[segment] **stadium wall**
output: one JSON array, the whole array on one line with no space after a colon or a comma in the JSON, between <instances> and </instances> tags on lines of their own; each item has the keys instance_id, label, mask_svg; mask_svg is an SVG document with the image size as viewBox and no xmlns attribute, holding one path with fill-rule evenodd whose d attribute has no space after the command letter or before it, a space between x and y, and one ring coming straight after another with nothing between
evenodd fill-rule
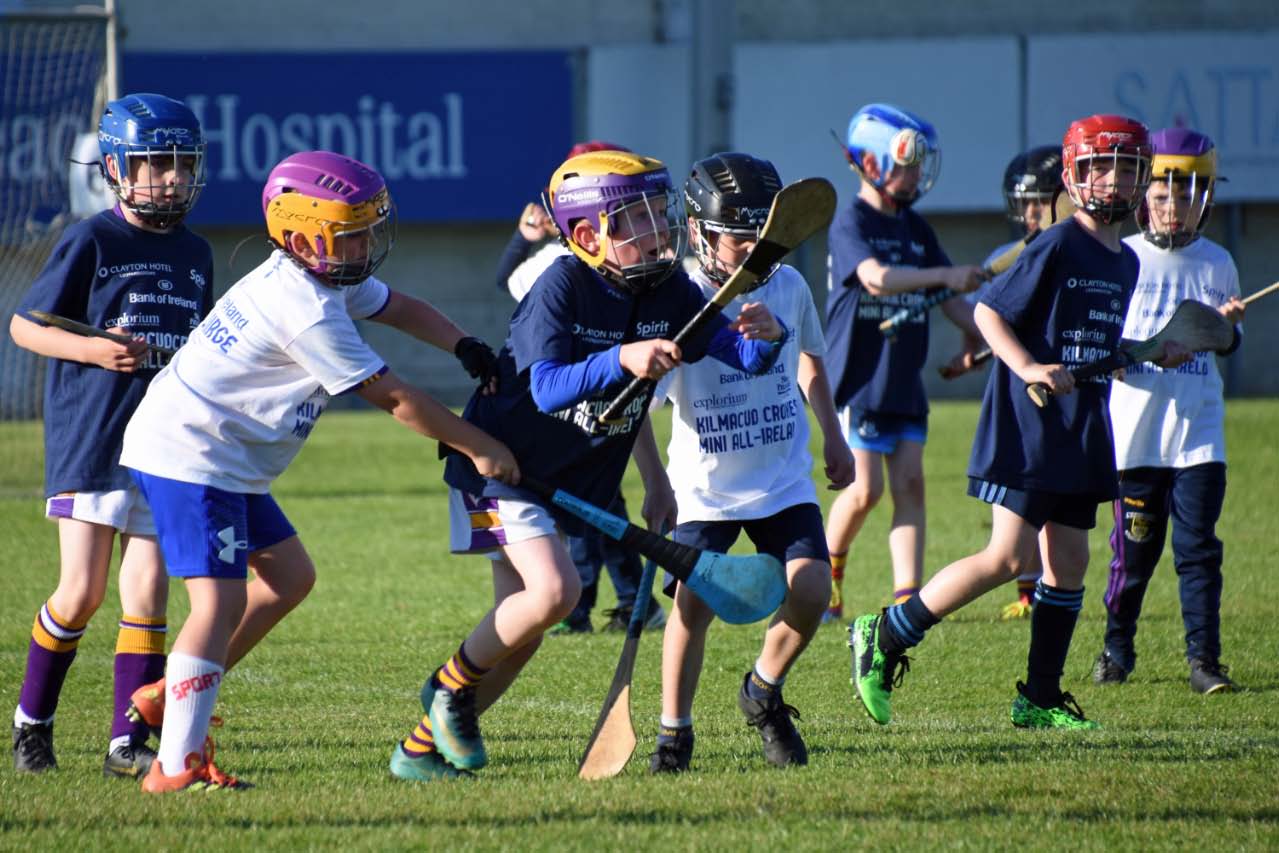
<instances>
[{"instance_id":1,"label":"stadium wall","mask_svg":"<svg viewBox=\"0 0 1279 853\"><path fill-rule=\"evenodd\" d=\"M844 198L855 189L825 128L841 130L851 110L865 100L898 98L939 121L945 158L941 181L923 208L955 262L976 262L1010 235L998 208L997 179L1005 161L1024 144L1037 144L1062 118L1044 110L1066 91L1099 87L1096 111L1141 106L1155 123L1187 108L1210 134L1255 133L1258 149L1240 155L1268 179L1235 182L1244 197L1217 211L1208 234L1234 250L1246 293L1279 277L1279 252L1270 238L1279 215L1279 162L1279 67L1250 59L1256 54L1279 55L1279 5L1257 2L1080 2L1054 7L1016 2L899 4L888 2L810 2L785 4L738 0L734 145L776 158L784 176L830 172ZM199 41L173 41L180 6L155 0L121 0L122 49L128 52L163 50L189 54L193 62L218 62L221 54L259 52L322 56L326 53L552 50L571 51L575 76L568 82L512 72L508 84L519 97L552 86L573 103L571 136L605 136L666 158L678 173L693 159L685 126L689 108L683 85L690 2L531 2L495 5L500 14L484 15L452 3L387 0L376 15L354 6L274 3L223 0L217 18L202 22ZM392 284L429 299L471 330L498 344L514 303L496 288L492 271L520 208L513 202L503 218L487 214L451 222L405 221L384 277ZM451 359L374 328L369 337L396 370L455 403L467 389ZM1255 333L1227 370L1236 394L1279 394L1279 378L1261 367L1273 358L1274 337ZM1186 71L1115 85L1118 67L1151 45L1151 21L1174 47L1157 53L1160 64ZM485 131L512 148L529 147L548 135L538 122L503 123L498 116ZM480 164L530 196L557 159L550 155L542 169L511 170L498 160ZM225 222L200 226L223 261L254 224ZM817 239L795 258L824 302L824 240ZM930 375L930 393L937 397L979 394L981 376L945 384ZM944 361L956 346L953 331L942 321L935 324L932 363ZM289 74L282 55L273 99L306 88L307 76ZM1261 303L1253 309L1252 329L1279 319L1279 304ZM396 83L372 67L366 77L371 92ZM222 287L247 268L243 249L234 271L219 268ZM1196 51L1208 29L1218 39L1212 52ZM1053 71L1078 55L1070 75ZM796 133L799 119L813 125L814 133ZM1099 63L1087 49L1105 43ZM759 114L748 107L763 102L771 109ZM1252 125L1237 124L1246 112Z\"/></svg>"}]
</instances>

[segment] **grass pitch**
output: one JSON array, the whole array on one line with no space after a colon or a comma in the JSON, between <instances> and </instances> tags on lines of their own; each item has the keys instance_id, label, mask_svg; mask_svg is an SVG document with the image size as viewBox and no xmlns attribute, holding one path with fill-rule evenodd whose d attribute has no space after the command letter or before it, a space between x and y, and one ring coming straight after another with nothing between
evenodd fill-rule
<instances>
[{"instance_id":1,"label":"grass pitch","mask_svg":"<svg viewBox=\"0 0 1279 853\"><path fill-rule=\"evenodd\" d=\"M786 698L801 710L812 765L783 773L766 767L734 703L740 679L757 654L763 626L713 627L697 705L695 771L674 780L645 775L659 708L660 636L644 637L631 702L641 747L622 778L587 785L574 773L621 648L620 634L550 638L508 695L483 720L492 765L474 782L411 786L388 777L389 752L421 715L416 696L424 676L451 652L491 600L486 562L447 555L445 493L433 447L378 413L329 414L275 492L319 566L319 582L311 598L226 679L220 698L219 764L259 786L241 795L143 797L136 785L100 777L111 708L111 659L119 607L113 587L83 642L63 694L55 732L60 771L33 779L0 767L0 847L7 849L224 848L513 848L818 849L844 846L1116 849L1194 847L1279 849L1279 582L1273 568L1279 452L1270 437L1279 414L1276 401L1232 401L1228 408L1229 486L1220 533L1226 544L1223 656L1244 692L1207 698L1189 692L1171 556L1166 556L1149 593L1138 639L1139 667L1127 685L1101 689L1088 678L1105 623L1100 601L1108 558L1105 520L1095 533L1086 600L1064 684L1104 728L1094 733L1037 733L1014 730L1007 721L1014 681L1024 675L1028 624L997 621L1011 588L977 601L929 632L884 729L870 722L852 696L843 627L824 627L787 681ZM1 424L6 464L0 474L0 548L6 556L0 610L0 702L16 703L33 614L56 583L56 528L41 518L39 426ZM977 412L975 404L940 404L934 410L927 456L929 507L928 572L984 545L990 510L963 495L965 465ZM844 590L850 614L880 607L890 592L886 503L875 511L855 546ZM186 610L185 593L175 584L169 624L177 628ZM633 472L626 491L635 512L642 496Z\"/></svg>"}]
</instances>

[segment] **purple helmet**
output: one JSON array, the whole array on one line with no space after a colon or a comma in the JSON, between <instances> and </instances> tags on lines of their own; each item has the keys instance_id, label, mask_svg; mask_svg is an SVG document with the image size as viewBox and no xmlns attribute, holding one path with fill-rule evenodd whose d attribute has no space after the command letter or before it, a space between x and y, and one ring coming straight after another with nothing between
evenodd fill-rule
<instances>
[{"instance_id":1,"label":"purple helmet","mask_svg":"<svg viewBox=\"0 0 1279 853\"><path fill-rule=\"evenodd\" d=\"M372 274L386 258L394 242L395 224L394 210L384 179L377 171L352 158L326 151L298 152L282 160L270 172L261 197L270 240L316 277L328 284L340 286L357 285ZM288 244L292 233L301 233L307 240L315 257L301 259Z\"/></svg>"},{"instance_id":2,"label":"purple helmet","mask_svg":"<svg viewBox=\"0 0 1279 853\"><path fill-rule=\"evenodd\" d=\"M661 161L626 151L608 150L585 153L564 162L552 176L546 195L546 205L568 249L624 290L639 294L656 288L677 266L684 247L685 222L668 171ZM575 224L586 219L600 239L597 250L589 251L572 238Z\"/></svg>"},{"instance_id":3,"label":"purple helmet","mask_svg":"<svg viewBox=\"0 0 1279 853\"><path fill-rule=\"evenodd\" d=\"M1151 182L1137 210L1137 222L1147 240L1157 246L1167 249L1179 248L1193 242L1201 233L1209 218L1216 181L1224 179L1217 174L1217 153L1212 139L1201 133L1186 128L1177 127L1158 130L1150 135L1154 151ZM1152 216L1151 206L1159 207L1159 214Z\"/></svg>"}]
</instances>

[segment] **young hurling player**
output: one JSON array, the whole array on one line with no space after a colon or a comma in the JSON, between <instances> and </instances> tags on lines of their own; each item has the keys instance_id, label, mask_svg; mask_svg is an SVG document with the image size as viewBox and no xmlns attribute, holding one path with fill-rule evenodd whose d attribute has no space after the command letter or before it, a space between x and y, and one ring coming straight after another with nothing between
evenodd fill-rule
<instances>
[{"instance_id":1,"label":"young hurling player","mask_svg":"<svg viewBox=\"0 0 1279 853\"><path fill-rule=\"evenodd\" d=\"M995 249L983 264L988 265L1016 245L1032 240L1051 224L1051 210L1056 194L1062 189L1061 174L1061 146L1038 146L1015 156L1006 167L1002 183L1002 192L1006 206L1006 215L1010 223L1022 233L1020 237ZM1035 559L1017 579L1017 599L1002 608L1000 617L1006 621L1028 618L1032 607L1035 585L1041 573L1039 558L1037 553ZM972 351L965 351L956 356L949 365L952 378L974 368ZM964 298L976 306L981 293L989 287L988 283Z\"/></svg>"},{"instance_id":2,"label":"young hurling player","mask_svg":"<svg viewBox=\"0 0 1279 853\"><path fill-rule=\"evenodd\" d=\"M934 127L913 114L886 104L869 104L858 111L849 122L846 156L862 181L854 202L838 212L829 230L827 333L832 392L857 469L856 482L838 496L831 508L826 531L834 581L829 619L842 615L842 581L849 546L883 493L885 464L894 507L889 543L893 567L894 601L904 600L917 590L921 579L925 529L923 457L928 409L921 373L927 355L930 325L927 312L901 327L894 342L879 332L878 323L902 307L924 300L926 289L940 287L969 292L979 285L979 267L952 266L930 226L910 207L933 187L940 165L940 152ZM971 306L962 300L944 302L942 312L975 341Z\"/></svg>"},{"instance_id":3,"label":"young hurling player","mask_svg":"<svg viewBox=\"0 0 1279 853\"><path fill-rule=\"evenodd\" d=\"M577 568L582 589L578 603L570 614L547 633L554 635L584 634L593 631L590 615L597 600L600 566L606 567L616 593L617 607L606 611L605 631L625 631L643 570L638 556L591 527L581 535L567 537L570 553ZM538 278L555 259L571 253L559 238L559 231L543 205L531 202L524 207L519 224L498 262L497 283L499 290L508 291L517 302L523 299ZM591 152L628 149L610 142L591 140L573 145L565 159ZM665 625L665 613L655 600L650 605L645 627L651 629ZM611 514L630 519L621 491L606 508ZM539 243L543 244L534 252L533 247Z\"/></svg>"},{"instance_id":4,"label":"young hurling player","mask_svg":"<svg viewBox=\"0 0 1279 853\"><path fill-rule=\"evenodd\" d=\"M52 737L54 716L63 682L91 617L102 603L116 534L121 542L120 590L122 611L115 653L115 707L104 775L132 777L146 773L155 754L146 744L149 730L125 717L131 692L163 674L166 625L167 583L150 510L118 460L125 426L164 360L149 344L171 349L181 346L212 305L212 258L207 242L181 225L204 185L204 140L196 117L184 104L161 95L142 93L109 102L99 124L100 167L119 204L68 228L11 321L10 332L16 344L50 358L44 404L46 515L58 523L61 562L58 586L35 617L18 707L14 714L14 765L20 772L56 768ZM59 315L120 334L118 340L82 337L25 317L32 309Z\"/></svg>"},{"instance_id":5,"label":"young hurling player","mask_svg":"<svg viewBox=\"0 0 1279 853\"><path fill-rule=\"evenodd\" d=\"M674 540L715 552L727 552L744 530L760 552L772 554L785 564L789 589L784 604L770 622L759 658L743 678L737 705L762 738L764 758L776 767L807 764L807 747L791 720L799 713L784 701L782 690L787 674L818 628L829 599L830 570L808 448L809 428L801 391L810 401L822 431L825 469L832 488L844 488L853 478L853 460L839 425L821 357L825 347L818 314L807 283L794 267L779 265L727 309L732 313L746 302L764 302L793 333L771 371L756 376L707 360L672 371L657 391L675 404L668 469L663 472L650 429L643 434L635 451L649 497L645 518L658 529L679 515ZM755 244L781 182L772 163L739 153L722 153L695 163L684 187L691 245L700 266L691 276L708 298L735 272ZM715 614L694 594L668 577L667 588L676 599L664 636L661 726L649 769L655 773L687 770L693 749L692 705L703 662L706 634Z\"/></svg>"},{"instance_id":6,"label":"young hurling player","mask_svg":"<svg viewBox=\"0 0 1279 853\"><path fill-rule=\"evenodd\" d=\"M548 190L550 210L573 255L555 260L516 309L506 344L499 356L500 384L496 396L473 396L463 417L509 443L526 472L600 507L610 502L618 490L638 428L646 416L651 391L634 400L616 424L598 425L598 416L631 376L658 379L682 360L694 361L706 354L753 374L768 370L779 353L784 330L764 305L747 305L732 323L721 315L700 339L681 349L669 339L706 303L699 289L678 268L684 233L682 207L675 202L668 172L659 161L626 151L591 152L568 160L552 175ZM451 487L452 551L490 556L496 603L449 659L427 679L421 693L424 718L392 755L390 772L403 779L429 780L484 766L488 761L477 717L501 696L536 650L545 631L570 612L580 593L577 571L559 534L580 535L584 525L531 493L493 479L459 456L449 457L444 477Z\"/></svg>"},{"instance_id":7,"label":"young hurling player","mask_svg":"<svg viewBox=\"0 0 1279 853\"><path fill-rule=\"evenodd\" d=\"M459 449L489 476L516 481L519 472L508 449L419 390L400 381L358 335L355 318L375 319L442 348L455 350L465 335L429 304L392 290L372 275L389 253L393 240L393 207L383 178L364 164L330 152L302 152L286 158L270 172L263 194L263 210L275 252L222 296L186 346L154 381L126 430L122 458L154 510L158 536L170 576L184 578L192 607L167 661L160 749L141 787L147 792L244 787L215 766L207 727L223 673L306 595L315 579L315 568L294 529L270 493L270 487L300 449L333 394L356 393L409 428ZM244 584L251 567L256 579Z\"/></svg>"},{"instance_id":8,"label":"young hurling player","mask_svg":"<svg viewBox=\"0 0 1279 853\"><path fill-rule=\"evenodd\" d=\"M1040 531L1044 531L1043 574L1035 592L1026 683L1018 682L1010 717L1015 727L1095 729L1069 694L1061 692L1060 679L1081 604L1088 553L1087 531L1095 525L1097 503L1113 499L1117 488L1107 406L1109 376L1075 386L1069 367L1110 355L1119 344L1125 311L1137 278L1138 258L1119 238L1120 226L1136 207L1149 180L1150 144L1145 125L1122 116L1096 115L1072 123L1063 140L1063 180L1078 210L1072 219L1035 239L1008 272L996 278L976 309L976 320L997 359L988 382L969 466L969 494L992 505L992 535L986 549L946 566L915 596L878 614L861 615L850 627L854 685L858 698L874 721L885 725L890 720L890 693L909 666L905 654L938 621L984 593L1015 578L1035 557ZM1055 395L1046 408L1037 408L1025 392L1027 384L1047 384ZM1186 349L1170 342L1163 355L1169 364L1186 360Z\"/></svg>"},{"instance_id":9,"label":"young hurling player","mask_svg":"<svg viewBox=\"0 0 1279 853\"><path fill-rule=\"evenodd\" d=\"M1172 371L1149 365L1134 366L1112 389L1110 403L1119 480L1119 498L1114 503L1113 554L1106 593L1107 623L1104 648L1093 669L1096 683L1123 683L1135 667L1134 637L1145 591L1161 555L1171 518L1174 564L1178 576L1190 686L1199 693L1210 694L1234 689L1226 667L1220 663L1220 611L1223 547L1214 530L1224 501L1226 480L1223 385L1213 353L1197 353L1193 360ZM1240 322L1244 312L1235 264L1226 250L1201 235L1209 214L1218 177L1216 151L1211 138L1192 130L1174 127L1153 133L1153 179L1136 216L1143 233L1125 239L1140 259L1140 274L1124 327L1124 337L1141 341L1159 331L1182 300L1192 299L1217 308L1230 322Z\"/></svg>"}]
</instances>

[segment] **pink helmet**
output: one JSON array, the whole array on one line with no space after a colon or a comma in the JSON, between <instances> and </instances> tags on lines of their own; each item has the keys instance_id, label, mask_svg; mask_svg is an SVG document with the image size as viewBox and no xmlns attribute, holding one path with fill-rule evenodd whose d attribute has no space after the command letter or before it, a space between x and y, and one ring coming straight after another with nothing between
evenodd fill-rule
<instances>
[{"instance_id":1,"label":"pink helmet","mask_svg":"<svg viewBox=\"0 0 1279 853\"><path fill-rule=\"evenodd\" d=\"M386 258L394 242L394 210L384 179L377 171L352 158L324 150L292 154L275 166L269 174L261 198L270 240L322 281L332 285L347 286L358 284L370 276ZM308 241L315 258L299 258L288 244L292 233L301 233Z\"/></svg>"}]
</instances>

